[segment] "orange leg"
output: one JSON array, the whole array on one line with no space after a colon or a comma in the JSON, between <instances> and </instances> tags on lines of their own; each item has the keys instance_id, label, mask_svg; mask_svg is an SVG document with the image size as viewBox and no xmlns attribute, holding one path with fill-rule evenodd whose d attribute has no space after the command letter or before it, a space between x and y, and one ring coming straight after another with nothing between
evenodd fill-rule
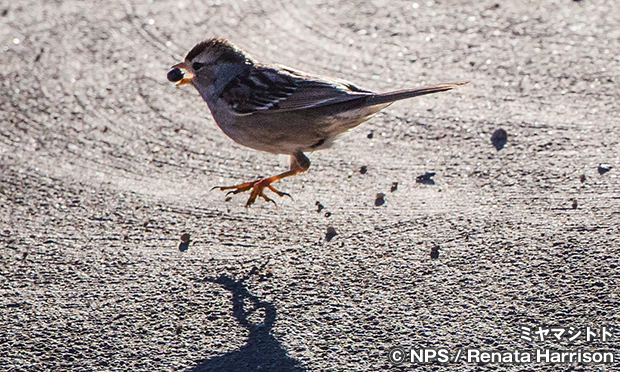
<instances>
[{"instance_id":1,"label":"orange leg","mask_svg":"<svg viewBox=\"0 0 620 372\"><path fill-rule=\"evenodd\" d=\"M268 202L272 202L276 205L275 201L265 195L263 191L266 187L281 197L284 196L291 196L287 193L278 190L270 184L285 177L289 177L307 171L310 166L310 161L302 152L298 152L291 156L291 161L290 170L281 174L265 178L261 178L254 181L244 183L234 186L217 186L212 189L231 190L226 194L237 194L251 190L249 198L246 203L246 207L251 206L259 196Z\"/></svg>"}]
</instances>

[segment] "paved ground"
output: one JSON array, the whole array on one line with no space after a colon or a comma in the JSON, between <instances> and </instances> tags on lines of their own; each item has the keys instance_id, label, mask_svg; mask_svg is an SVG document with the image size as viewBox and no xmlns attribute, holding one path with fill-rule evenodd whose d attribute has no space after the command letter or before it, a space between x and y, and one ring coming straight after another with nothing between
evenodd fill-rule
<instances>
[{"instance_id":1,"label":"paved ground","mask_svg":"<svg viewBox=\"0 0 620 372\"><path fill-rule=\"evenodd\" d=\"M7 371L151 371L174 370L194 371L559 370L597 370L605 368L578 364L478 364L462 359L446 366L405 362L400 368L388 363L388 350L396 346L446 348L453 354L466 347L490 350L616 350L616 362L606 370L620 369L619 285L620 163L618 126L620 66L620 14L614 0L496 2L456 0L424 1L377 0L362 2L322 0L289 2L160 0L106 2L14 0L0 5L0 369ZM467 80L471 83L457 90L395 104L369 122L342 136L333 149L311 154L311 171L278 184L296 198L278 200L279 209L261 201L247 211L243 195L228 201L211 187L237 183L286 169L287 159L234 145L214 124L206 106L191 87L177 88L166 81L166 73L197 41L214 36L227 37L263 61L282 63L303 70L344 78L378 92L425 84ZM520 327L608 327L612 339L586 341L584 333L573 340L522 340ZM498 151L491 145L491 134L500 127L508 132L507 146ZM416 183L417 175L435 171L434 184ZM188 250L179 251L180 235L191 234ZM386 193L384 205L376 206L376 193ZM339 234L326 241L328 226ZM613 168L599 175L599 164Z\"/></svg>"}]
</instances>

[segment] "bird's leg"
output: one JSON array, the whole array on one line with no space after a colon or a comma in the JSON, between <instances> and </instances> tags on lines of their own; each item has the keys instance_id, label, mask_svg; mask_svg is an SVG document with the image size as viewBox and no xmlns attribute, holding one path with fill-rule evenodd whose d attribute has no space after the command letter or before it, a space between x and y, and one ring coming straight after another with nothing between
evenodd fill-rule
<instances>
[{"instance_id":1,"label":"bird's leg","mask_svg":"<svg viewBox=\"0 0 620 372\"><path fill-rule=\"evenodd\" d=\"M272 183L286 177L290 177L308 170L310 166L310 160L300 151L291 156L290 170L286 172L273 176L265 178L261 178L254 181L244 183L234 186L217 186L212 189L229 190L228 194L237 194L251 190L249 198L246 204L246 207L251 206L259 196L266 201L275 203L275 201L265 195L263 191L266 187L281 197L284 196L290 196L288 193L279 191L270 184Z\"/></svg>"}]
</instances>

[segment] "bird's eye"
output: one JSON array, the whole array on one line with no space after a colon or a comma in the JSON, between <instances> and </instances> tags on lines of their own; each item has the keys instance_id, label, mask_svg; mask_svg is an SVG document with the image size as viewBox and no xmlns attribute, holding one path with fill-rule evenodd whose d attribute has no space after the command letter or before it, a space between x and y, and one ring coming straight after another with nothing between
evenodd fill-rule
<instances>
[{"instance_id":1,"label":"bird's eye","mask_svg":"<svg viewBox=\"0 0 620 372\"><path fill-rule=\"evenodd\" d=\"M192 69L195 71L197 71L201 69L201 68L205 66L205 64L203 63L198 62L194 62L192 65Z\"/></svg>"}]
</instances>

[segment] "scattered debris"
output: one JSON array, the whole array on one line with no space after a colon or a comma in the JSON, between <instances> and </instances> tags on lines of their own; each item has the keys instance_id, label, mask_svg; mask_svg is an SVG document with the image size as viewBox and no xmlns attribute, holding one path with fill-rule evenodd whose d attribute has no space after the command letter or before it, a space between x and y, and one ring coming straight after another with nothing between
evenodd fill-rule
<instances>
[{"instance_id":1,"label":"scattered debris","mask_svg":"<svg viewBox=\"0 0 620 372\"><path fill-rule=\"evenodd\" d=\"M584 183L585 182L587 178L586 178L585 174L582 174L580 177L580 182Z\"/></svg>"},{"instance_id":2,"label":"scattered debris","mask_svg":"<svg viewBox=\"0 0 620 372\"><path fill-rule=\"evenodd\" d=\"M327 228L327 233L326 231L325 240L328 242L330 242L334 237L338 235L338 234L334 228L330 226L330 227Z\"/></svg>"},{"instance_id":3,"label":"scattered debris","mask_svg":"<svg viewBox=\"0 0 620 372\"><path fill-rule=\"evenodd\" d=\"M391 192L395 192L398 188L398 182L393 182L391 186L390 192L391 190Z\"/></svg>"},{"instance_id":4,"label":"scattered debris","mask_svg":"<svg viewBox=\"0 0 620 372\"><path fill-rule=\"evenodd\" d=\"M372 139L374 137L374 133L372 130L367 136L368 139Z\"/></svg>"},{"instance_id":5,"label":"scattered debris","mask_svg":"<svg viewBox=\"0 0 620 372\"><path fill-rule=\"evenodd\" d=\"M36 56L34 62L39 62L40 59L44 51L44 48L41 48L39 52Z\"/></svg>"},{"instance_id":6,"label":"scattered debris","mask_svg":"<svg viewBox=\"0 0 620 372\"><path fill-rule=\"evenodd\" d=\"M380 206L384 204L385 204L385 198L386 194L382 193L377 193L376 195L375 206Z\"/></svg>"},{"instance_id":7,"label":"scattered debris","mask_svg":"<svg viewBox=\"0 0 620 372\"><path fill-rule=\"evenodd\" d=\"M431 249L430 255L431 259L438 259L439 257L439 246L435 245L437 246L433 246Z\"/></svg>"},{"instance_id":8,"label":"scattered debris","mask_svg":"<svg viewBox=\"0 0 620 372\"><path fill-rule=\"evenodd\" d=\"M321 213L321 211L325 208L318 200L315 205L317 206L317 213Z\"/></svg>"},{"instance_id":9,"label":"scattered debris","mask_svg":"<svg viewBox=\"0 0 620 372\"><path fill-rule=\"evenodd\" d=\"M185 233L181 235L181 242L179 245L179 251L184 252L188 249L190 241L190 234L186 233Z\"/></svg>"},{"instance_id":10,"label":"scattered debris","mask_svg":"<svg viewBox=\"0 0 620 372\"><path fill-rule=\"evenodd\" d=\"M578 203L576 199L573 199L572 202L572 209L577 209L578 207Z\"/></svg>"},{"instance_id":11,"label":"scattered debris","mask_svg":"<svg viewBox=\"0 0 620 372\"><path fill-rule=\"evenodd\" d=\"M437 174L434 172L426 172L425 174L417 176L416 179L416 183L419 183L433 185L435 184L435 182L432 178Z\"/></svg>"},{"instance_id":12,"label":"scattered debris","mask_svg":"<svg viewBox=\"0 0 620 372\"><path fill-rule=\"evenodd\" d=\"M613 168L610 166L604 166L601 164L599 164L598 168L598 172L601 176L602 175L610 171Z\"/></svg>"},{"instance_id":13,"label":"scattered debris","mask_svg":"<svg viewBox=\"0 0 620 372\"><path fill-rule=\"evenodd\" d=\"M498 151L500 150L506 145L507 141L507 133L504 129L500 128L496 130L495 130L492 135L491 137L491 141L493 145Z\"/></svg>"},{"instance_id":14,"label":"scattered debris","mask_svg":"<svg viewBox=\"0 0 620 372\"><path fill-rule=\"evenodd\" d=\"M362 174L366 174L367 172L367 167L368 166L365 165L361 166L359 172Z\"/></svg>"}]
</instances>

